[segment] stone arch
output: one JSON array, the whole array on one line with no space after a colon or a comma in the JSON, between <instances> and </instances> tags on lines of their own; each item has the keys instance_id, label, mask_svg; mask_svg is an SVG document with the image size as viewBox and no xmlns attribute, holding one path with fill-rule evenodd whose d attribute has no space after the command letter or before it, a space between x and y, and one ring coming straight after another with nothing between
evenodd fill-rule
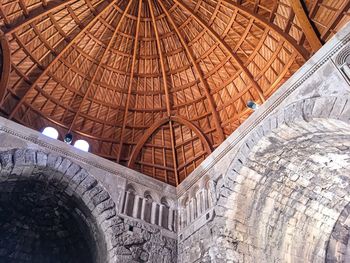
<instances>
[{"instance_id":1,"label":"stone arch","mask_svg":"<svg viewBox=\"0 0 350 263\"><path fill-rule=\"evenodd\" d=\"M342 66L347 63L348 64L350 64L350 45L348 44L339 52L335 58L335 62L338 66Z\"/></svg>"},{"instance_id":2,"label":"stone arch","mask_svg":"<svg viewBox=\"0 0 350 263\"><path fill-rule=\"evenodd\" d=\"M350 46L348 43L337 55L335 58L335 64L338 66L345 77L350 81Z\"/></svg>"},{"instance_id":3,"label":"stone arch","mask_svg":"<svg viewBox=\"0 0 350 263\"><path fill-rule=\"evenodd\" d=\"M134 185L130 183L128 185L127 183L124 199L123 206L124 206L122 210L124 214L128 215L129 216L133 216L133 215L135 200L137 197L137 190L136 190Z\"/></svg>"},{"instance_id":4,"label":"stone arch","mask_svg":"<svg viewBox=\"0 0 350 263\"><path fill-rule=\"evenodd\" d=\"M169 219L170 209L170 205L168 199L166 197L162 197L161 199L161 203L162 207L160 215L161 219L160 222L161 220L160 224L163 228L168 229L169 225Z\"/></svg>"},{"instance_id":5,"label":"stone arch","mask_svg":"<svg viewBox=\"0 0 350 263\"><path fill-rule=\"evenodd\" d=\"M348 203L343 210L337 220L333 228L329 241L327 245L326 256L326 262L350 262L350 241L349 243L350 237L350 203Z\"/></svg>"},{"instance_id":6,"label":"stone arch","mask_svg":"<svg viewBox=\"0 0 350 263\"><path fill-rule=\"evenodd\" d=\"M189 201L190 199L188 194L186 194L186 195L182 197L179 203L179 216L180 220L179 225L181 229L185 228L189 222L190 209L189 208Z\"/></svg>"},{"instance_id":7,"label":"stone arch","mask_svg":"<svg viewBox=\"0 0 350 263\"><path fill-rule=\"evenodd\" d=\"M100 183L90 174L86 170L67 158L52 154L48 154L38 150L26 149L14 149L8 151L0 152L0 190L1 202L6 202L6 198L10 200L21 200L28 203L28 198L40 203L42 198L48 198L43 201L44 205L37 208L43 210L37 215L30 214L33 211L26 211L30 220L35 217L48 215L55 216L51 213L48 205L52 203L56 208L51 211L55 211L56 222L60 217L59 212L63 211L65 217L72 216L72 222L74 227L84 226L82 237L89 239L89 245L90 249L96 249L91 254L93 258L91 262L111 262L114 236L111 230L118 220L116 215L115 204L108 193ZM58 232L58 235L64 236L67 229L63 228L61 232L56 229L57 226L50 225L53 221L48 220L47 224L55 229L49 233ZM62 254L60 256L64 262L87 262L85 258L78 259L64 258ZM47 260L50 255L33 255L31 256L39 256L34 262L40 262L40 256ZM19 209L22 204L12 203L15 209ZM3 204L2 209L9 209L11 208ZM21 262L19 258L12 258L17 262ZM0 218L0 224L4 222L4 218ZM74 244L69 243L68 245L74 248ZM63 240L59 240L57 244L61 244ZM53 250L57 243L53 243ZM16 199L19 195L22 199ZM15 254L19 255L23 250ZM6 257L1 259L6 261ZM40 236L41 232L36 235ZM27 249L25 253L29 253Z\"/></svg>"},{"instance_id":8,"label":"stone arch","mask_svg":"<svg viewBox=\"0 0 350 263\"><path fill-rule=\"evenodd\" d=\"M350 97L337 97L317 97L304 99L290 104L278 111L273 113L268 117L249 134L238 149L235 157L231 162L224 177L227 178L231 171L238 171L246 159L247 154L249 154L254 146L259 142L262 137L268 135L275 130L284 125L288 125L300 121L308 122L314 119L324 119L344 122L345 125L350 123Z\"/></svg>"},{"instance_id":9,"label":"stone arch","mask_svg":"<svg viewBox=\"0 0 350 263\"><path fill-rule=\"evenodd\" d=\"M145 207L143 217L146 222L151 223L151 219L153 204L154 198L151 193L150 191L146 190L144 193L145 203Z\"/></svg>"},{"instance_id":10,"label":"stone arch","mask_svg":"<svg viewBox=\"0 0 350 263\"><path fill-rule=\"evenodd\" d=\"M196 196L196 195L199 190L200 189L198 185L197 184L193 186L191 190L191 196L190 194L191 198L197 197Z\"/></svg>"},{"instance_id":11,"label":"stone arch","mask_svg":"<svg viewBox=\"0 0 350 263\"><path fill-rule=\"evenodd\" d=\"M149 199L153 201L154 198L152 194L149 190L146 190L144 193L144 197Z\"/></svg>"},{"instance_id":12,"label":"stone arch","mask_svg":"<svg viewBox=\"0 0 350 263\"><path fill-rule=\"evenodd\" d=\"M228 257L236 259L240 262L247 262L301 261L306 262L325 261L328 242L337 219L349 200L350 192L347 188L350 183L347 167L350 159L350 127L349 122L350 110L349 98L327 97L320 97L297 101L274 113L260 124L241 144L224 177L224 184L219 190L219 200L215 210L220 220L224 220L225 228L218 232L219 245L218 250ZM326 183L332 181L332 186Z\"/></svg>"}]
</instances>

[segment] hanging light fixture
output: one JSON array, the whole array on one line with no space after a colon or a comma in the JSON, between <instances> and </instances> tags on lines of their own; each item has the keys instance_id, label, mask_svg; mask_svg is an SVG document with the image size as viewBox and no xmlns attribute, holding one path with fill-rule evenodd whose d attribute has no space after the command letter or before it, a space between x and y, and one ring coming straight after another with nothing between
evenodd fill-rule
<instances>
[{"instance_id":1,"label":"hanging light fixture","mask_svg":"<svg viewBox=\"0 0 350 263\"><path fill-rule=\"evenodd\" d=\"M250 109L254 110L258 109L259 105L255 102L250 100L246 102L248 103L246 104L248 108L252 108Z\"/></svg>"},{"instance_id":2,"label":"hanging light fixture","mask_svg":"<svg viewBox=\"0 0 350 263\"><path fill-rule=\"evenodd\" d=\"M71 144L73 140L73 135L71 133L67 133L64 138L64 142L68 143L66 144Z\"/></svg>"}]
</instances>

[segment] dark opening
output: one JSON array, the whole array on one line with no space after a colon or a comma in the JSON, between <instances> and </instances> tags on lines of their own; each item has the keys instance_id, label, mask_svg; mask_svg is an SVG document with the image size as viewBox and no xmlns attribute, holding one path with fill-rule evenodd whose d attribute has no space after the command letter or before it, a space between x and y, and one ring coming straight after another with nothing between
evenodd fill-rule
<instances>
[{"instance_id":1,"label":"dark opening","mask_svg":"<svg viewBox=\"0 0 350 263\"><path fill-rule=\"evenodd\" d=\"M59 263L92 263L97 262L97 243L93 236L98 236L94 228L92 220L87 216L83 206L76 198L71 197L54 187L37 181L27 181L13 181L0 183L0 262L29 262L42 263L46 262Z\"/></svg>"}]
</instances>

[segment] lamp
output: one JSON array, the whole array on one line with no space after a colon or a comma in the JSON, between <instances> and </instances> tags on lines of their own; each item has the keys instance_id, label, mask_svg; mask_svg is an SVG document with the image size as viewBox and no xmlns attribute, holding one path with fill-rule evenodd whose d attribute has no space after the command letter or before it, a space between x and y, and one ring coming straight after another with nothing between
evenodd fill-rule
<instances>
[{"instance_id":1,"label":"lamp","mask_svg":"<svg viewBox=\"0 0 350 263\"><path fill-rule=\"evenodd\" d=\"M258 109L259 105L253 101L250 100L246 102L248 103L246 104L248 108L252 108L250 109L254 110Z\"/></svg>"},{"instance_id":2,"label":"lamp","mask_svg":"<svg viewBox=\"0 0 350 263\"><path fill-rule=\"evenodd\" d=\"M73 135L71 133L67 133L64 138L64 142L68 143L66 144L71 144L71 143L73 139Z\"/></svg>"}]
</instances>

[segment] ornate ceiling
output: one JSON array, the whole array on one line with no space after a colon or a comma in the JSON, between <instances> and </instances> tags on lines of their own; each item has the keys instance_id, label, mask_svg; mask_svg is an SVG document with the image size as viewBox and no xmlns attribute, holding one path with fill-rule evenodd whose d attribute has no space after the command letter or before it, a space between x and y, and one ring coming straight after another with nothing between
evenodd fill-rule
<instances>
[{"instance_id":1,"label":"ornate ceiling","mask_svg":"<svg viewBox=\"0 0 350 263\"><path fill-rule=\"evenodd\" d=\"M302 4L297 0L132 0L1 0L0 5L1 51L3 55L0 97L4 97L1 106L1 115L35 129L40 130L47 126L55 127L61 133L61 139L69 130L78 139L87 140L93 153L122 164L176 186L252 113L245 103L250 100L262 103L349 19L350 0L309 0Z\"/></svg>"}]
</instances>

